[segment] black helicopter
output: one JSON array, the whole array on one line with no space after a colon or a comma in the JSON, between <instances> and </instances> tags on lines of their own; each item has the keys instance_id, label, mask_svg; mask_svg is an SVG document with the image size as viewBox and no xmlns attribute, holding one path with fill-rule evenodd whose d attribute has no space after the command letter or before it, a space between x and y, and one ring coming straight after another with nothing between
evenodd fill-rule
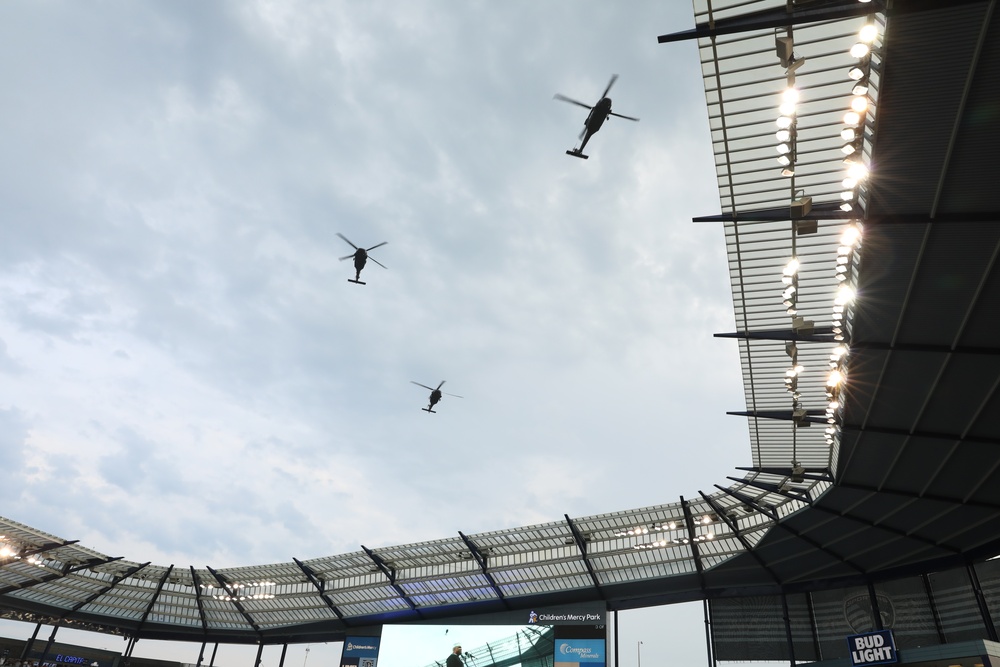
<instances>
[{"instance_id":1,"label":"black helicopter","mask_svg":"<svg viewBox=\"0 0 1000 667\"><path fill-rule=\"evenodd\" d=\"M353 257L356 271L356 279L348 279L349 282L365 285L365 282L360 281L360 272L365 266L368 258L383 268L387 268L375 259L368 256L368 252L374 249L387 244L387 242L383 242L366 249L357 246L340 233L336 233L340 238L356 249L353 254L338 258L342 261Z\"/></svg>"},{"instance_id":2,"label":"black helicopter","mask_svg":"<svg viewBox=\"0 0 1000 667\"><path fill-rule=\"evenodd\" d=\"M431 391L428 407L421 409L430 413L437 413L433 409L434 405L440 401L443 395L446 395L458 398L462 398L461 396L450 394L445 394L441 391L441 387L445 382L443 379L436 388L432 388L426 385L413 381L410 382Z\"/></svg>"},{"instance_id":3,"label":"black helicopter","mask_svg":"<svg viewBox=\"0 0 1000 667\"><path fill-rule=\"evenodd\" d=\"M579 137L582 141L580 147L565 151L569 155L588 160L588 155L582 153L589 140L602 126L609 116L615 116L637 122L640 119L612 112L612 100L607 95L619 75L615 74L611 79L600 100L593 106L588 105L557 93L553 98L590 109L590 112L584 124L584 128Z\"/></svg>"}]
</instances>

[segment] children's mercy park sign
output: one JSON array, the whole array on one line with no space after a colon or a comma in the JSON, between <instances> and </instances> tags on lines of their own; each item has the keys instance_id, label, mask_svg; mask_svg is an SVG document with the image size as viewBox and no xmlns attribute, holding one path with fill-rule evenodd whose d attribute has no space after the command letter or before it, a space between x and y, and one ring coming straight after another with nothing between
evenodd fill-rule
<instances>
[{"instance_id":1,"label":"children's mercy park sign","mask_svg":"<svg viewBox=\"0 0 1000 667\"><path fill-rule=\"evenodd\" d=\"M847 638L852 667L861 667L871 665L877 665L898 662L898 655L894 643L891 630L882 630L848 637Z\"/></svg>"}]
</instances>

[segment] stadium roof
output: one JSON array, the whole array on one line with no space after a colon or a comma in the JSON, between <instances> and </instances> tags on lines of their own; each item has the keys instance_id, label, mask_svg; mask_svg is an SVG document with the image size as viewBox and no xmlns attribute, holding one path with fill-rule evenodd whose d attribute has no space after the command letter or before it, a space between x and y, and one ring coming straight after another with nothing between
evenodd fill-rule
<instances>
[{"instance_id":1,"label":"stadium roof","mask_svg":"<svg viewBox=\"0 0 1000 667\"><path fill-rule=\"evenodd\" d=\"M335 641L357 627L580 602L598 602L617 610L712 597L818 589L927 571L1000 553L1000 285L996 155L1000 149L1000 37L994 2L799 2L695 0L695 30L659 38L661 42L698 39L723 213L699 219L725 225L736 328L743 372L748 423L753 467L708 493L652 507L404 545L301 561L223 569L164 566L115 558L7 519L0 519L0 608L7 617L63 622L133 637L264 643ZM851 52L864 25L876 26L868 53ZM797 102L782 95L790 83L799 91ZM860 80L869 84L865 93L851 93ZM844 143L855 149L845 165ZM844 119L854 103L859 117Z\"/></svg>"}]
</instances>

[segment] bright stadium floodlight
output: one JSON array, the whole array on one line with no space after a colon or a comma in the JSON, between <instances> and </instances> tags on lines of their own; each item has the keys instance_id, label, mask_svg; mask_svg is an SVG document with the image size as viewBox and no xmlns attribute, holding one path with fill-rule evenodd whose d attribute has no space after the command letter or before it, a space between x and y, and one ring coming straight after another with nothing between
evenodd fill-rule
<instances>
[{"instance_id":1,"label":"bright stadium floodlight","mask_svg":"<svg viewBox=\"0 0 1000 667\"><path fill-rule=\"evenodd\" d=\"M862 234L861 229L856 225L849 225L844 231L841 237L840 241L842 245L853 247L860 241Z\"/></svg>"},{"instance_id":2,"label":"bright stadium floodlight","mask_svg":"<svg viewBox=\"0 0 1000 667\"><path fill-rule=\"evenodd\" d=\"M843 120L844 124L850 126L857 126L860 122L860 116L857 112L849 111L844 115Z\"/></svg>"},{"instance_id":3,"label":"bright stadium floodlight","mask_svg":"<svg viewBox=\"0 0 1000 667\"><path fill-rule=\"evenodd\" d=\"M853 85L852 90L852 94L857 96L867 94L869 87L867 78L866 77L859 80Z\"/></svg>"},{"instance_id":4,"label":"bright stadium floodlight","mask_svg":"<svg viewBox=\"0 0 1000 667\"><path fill-rule=\"evenodd\" d=\"M849 78L853 80L859 80L863 78L866 74L864 69L859 66L854 66L849 69L848 74Z\"/></svg>"},{"instance_id":5,"label":"bright stadium floodlight","mask_svg":"<svg viewBox=\"0 0 1000 667\"><path fill-rule=\"evenodd\" d=\"M785 130L790 129L794 122L792 116L779 116L776 122L777 128Z\"/></svg>"},{"instance_id":6,"label":"bright stadium floodlight","mask_svg":"<svg viewBox=\"0 0 1000 667\"><path fill-rule=\"evenodd\" d=\"M791 116L795 114L796 110L796 106L799 100L799 91L793 87L788 87L782 94L782 101L779 107L779 112L785 116Z\"/></svg>"},{"instance_id":7,"label":"bright stadium floodlight","mask_svg":"<svg viewBox=\"0 0 1000 667\"><path fill-rule=\"evenodd\" d=\"M857 96L852 99L851 104L851 109L860 114L866 111L868 107L868 101L866 97L862 96Z\"/></svg>"},{"instance_id":8,"label":"bright stadium floodlight","mask_svg":"<svg viewBox=\"0 0 1000 667\"><path fill-rule=\"evenodd\" d=\"M850 52L851 56L859 59L863 58L868 55L872 51L869 45L863 42L858 42L851 47Z\"/></svg>"},{"instance_id":9,"label":"bright stadium floodlight","mask_svg":"<svg viewBox=\"0 0 1000 667\"><path fill-rule=\"evenodd\" d=\"M878 28L873 24L866 24L859 32L858 36L861 41L869 44L873 43L878 36Z\"/></svg>"}]
</instances>

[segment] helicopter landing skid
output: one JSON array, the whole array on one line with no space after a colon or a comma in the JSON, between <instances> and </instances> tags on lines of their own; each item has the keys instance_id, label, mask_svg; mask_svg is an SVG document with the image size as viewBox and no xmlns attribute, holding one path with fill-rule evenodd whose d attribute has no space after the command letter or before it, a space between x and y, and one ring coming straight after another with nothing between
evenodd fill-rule
<instances>
[{"instance_id":1,"label":"helicopter landing skid","mask_svg":"<svg viewBox=\"0 0 1000 667\"><path fill-rule=\"evenodd\" d=\"M577 150L566 150L566 154L583 159L587 159L590 157Z\"/></svg>"},{"instance_id":2,"label":"helicopter landing skid","mask_svg":"<svg viewBox=\"0 0 1000 667\"><path fill-rule=\"evenodd\" d=\"M368 283L359 280L351 279L347 279L348 281L356 284L366 285Z\"/></svg>"},{"instance_id":3,"label":"helicopter landing skid","mask_svg":"<svg viewBox=\"0 0 1000 667\"><path fill-rule=\"evenodd\" d=\"M428 408L421 408L421 410L431 413L435 413L436 415L436 411L432 410Z\"/></svg>"}]
</instances>

